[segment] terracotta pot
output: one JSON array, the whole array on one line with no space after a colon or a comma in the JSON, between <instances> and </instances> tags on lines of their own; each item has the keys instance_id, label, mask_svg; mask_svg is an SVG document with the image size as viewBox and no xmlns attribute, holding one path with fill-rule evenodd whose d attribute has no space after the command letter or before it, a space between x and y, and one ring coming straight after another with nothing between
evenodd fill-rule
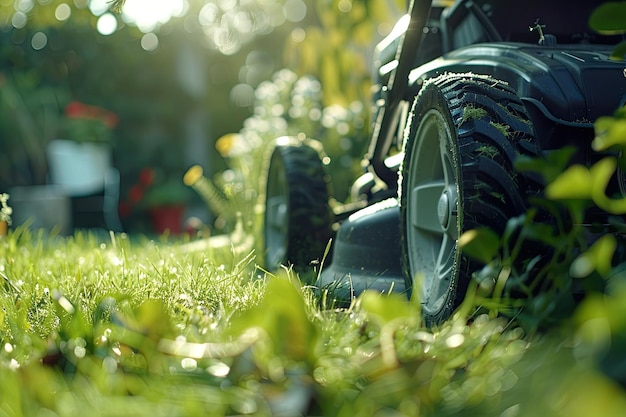
<instances>
[{"instance_id":1,"label":"terracotta pot","mask_svg":"<svg viewBox=\"0 0 626 417\"><path fill-rule=\"evenodd\" d=\"M168 232L171 234L180 234L182 230L182 220L185 209L185 205L170 205L166 206L155 207L148 209L154 232L158 234L162 234Z\"/></svg>"},{"instance_id":2,"label":"terracotta pot","mask_svg":"<svg viewBox=\"0 0 626 417\"><path fill-rule=\"evenodd\" d=\"M0 236L5 236L7 233L8 229L8 225L6 221L0 221Z\"/></svg>"}]
</instances>

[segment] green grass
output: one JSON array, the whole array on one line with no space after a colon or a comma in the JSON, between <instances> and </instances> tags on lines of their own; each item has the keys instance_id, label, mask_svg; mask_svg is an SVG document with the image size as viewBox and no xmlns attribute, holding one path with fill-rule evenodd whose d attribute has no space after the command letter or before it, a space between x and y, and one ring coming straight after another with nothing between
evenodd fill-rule
<instances>
[{"instance_id":1,"label":"green grass","mask_svg":"<svg viewBox=\"0 0 626 417\"><path fill-rule=\"evenodd\" d=\"M626 395L617 381L622 377L626 296L618 287L610 296L591 298L580 306L573 318L547 332L527 334L512 321L483 314L459 315L438 329L422 328L418 302L408 302L403 296L366 293L345 309L319 309L316 289L304 285L288 270L273 276L256 268L253 255L245 246L147 240L116 235L106 239L85 233L66 238L34 234L19 228L0 240L0 416L223 416L227 415L400 416L626 416Z\"/></svg>"}]
</instances>

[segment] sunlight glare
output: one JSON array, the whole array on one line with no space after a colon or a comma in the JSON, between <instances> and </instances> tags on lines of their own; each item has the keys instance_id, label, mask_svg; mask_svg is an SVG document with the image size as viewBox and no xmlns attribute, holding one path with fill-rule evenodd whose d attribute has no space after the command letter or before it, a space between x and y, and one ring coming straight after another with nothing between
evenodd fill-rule
<instances>
[{"instance_id":1,"label":"sunlight glare","mask_svg":"<svg viewBox=\"0 0 626 417\"><path fill-rule=\"evenodd\" d=\"M159 26L168 22L173 17L181 16L187 11L188 5L186 0L127 0L122 11L122 17L125 22L134 24L144 33L150 33Z\"/></svg>"},{"instance_id":2,"label":"sunlight glare","mask_svg":"<svg viewBox=\"0 0 626 417\"><path fill-rule=\"evenodd\" d=\"M109 10L110 6L109 0L91 0L89 3L89 8L93 15L97 16L101 16Z\"/></svg>"},{"instance_id":3,"label":"sunlight glare","mask_svg":"<svg viewBox=\"0 0 626 417\"><path fill-rule=\"evenodd\" d=\"M112 13L106 13L98 18L97 25L97 29L99 33L106 36L114 33L117 29L117 19Z\"/></svg>"}]
</instances>

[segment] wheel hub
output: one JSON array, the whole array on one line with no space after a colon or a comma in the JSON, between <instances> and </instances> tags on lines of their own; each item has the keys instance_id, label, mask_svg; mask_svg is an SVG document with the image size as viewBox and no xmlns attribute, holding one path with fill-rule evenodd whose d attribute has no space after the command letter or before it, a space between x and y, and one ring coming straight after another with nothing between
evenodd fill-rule
<instances>
[{"instance_id":1,"label":"wheel hub","mask_svg":"<svg viewBox=\"0 0 626 417\"><path fill-rule=\"evenodd\" d=\"M437 210L438 216L439 221L442 227L442 228L446 229L449 223L449 199L448 195L445 190L441 195L439 199Z\"/></svg>"},{"instance_id":2,"label":"wheel hub","mask_svg":"<svg viewBox=\"0 0 626 417\"><path fill-rule=\"evenodd\" d=\"M443 230L447 230L449 226L453 223L451 220L452 218L456 217L456 192L450 188L446 188L440 196L437 207L437 213L439 222Z\"/></svg>"}]
</instances>

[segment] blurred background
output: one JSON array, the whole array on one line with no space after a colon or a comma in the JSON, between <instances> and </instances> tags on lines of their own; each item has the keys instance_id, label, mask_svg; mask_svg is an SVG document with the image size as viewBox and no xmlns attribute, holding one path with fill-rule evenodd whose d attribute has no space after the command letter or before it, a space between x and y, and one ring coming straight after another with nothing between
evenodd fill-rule
<instances>
[{"instance_id":1,"label":"blurred background","mask_svg":"<svg viewBox=\"0 0 626 417\"><path fill-rule=\"evenodd\" d=\"M258 175L263 145L279 135L304 133L325 143L333 171L335 198L345 201L350 181L360 169L360 160L369 139L372 56L375 44L390 31L404 9L406 0L127 0L119 12L112 12L109 0L0 0L0 192L9 192L17 223L31 211L25 206L31 199L40 217L68 212L71 220L61 231L69 233L77 227L101 227L140 233L162 232L164 227L177 234L200 223L214 228L215 215L194 191L181 182L188 168L197 164L228 198L241 198L252 205L259 192ZM178 206L178 214L166 215L175 225L157 226L149 213L162 206ZM105 150L100 156L74 156L62 161L55 158L74 152L75 145L89 143ZM90 170L101 165L101 173L81 172L80 161ZM99 225L92 213L105 212ZM67 173L60 172L71 165L77 170ZM189 225L189 217L199 222Z\"/></svg>"}]
</instances>

